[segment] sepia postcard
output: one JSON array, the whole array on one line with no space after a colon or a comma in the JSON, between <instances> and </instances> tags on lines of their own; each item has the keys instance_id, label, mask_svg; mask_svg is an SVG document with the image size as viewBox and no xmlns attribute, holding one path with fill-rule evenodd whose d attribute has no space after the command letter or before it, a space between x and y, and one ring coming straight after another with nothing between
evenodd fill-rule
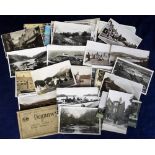
<instances>
[{"instance_id":1,"label":"sepia postcard","mask_svg":"<svg viewBox=\"0 0 155 155\"><path fill-rule=\"evenodd\" d=\"M56 104L56 92L48 92L44 94L39 95L35 92L32 93L24 94L25 95L21 94L18 96L18 104L19 110L24 110L36 108L47 106Z\"/></svg>"},{"instance_id":2,"label":"sepia postcard","mask_svg":"<svg viewBox=\"0 0 155 155\"><path fill-rule=\"evenodd\" d=\"M59 133L58 132L58 121L57 110L57 106L55 105L50 106L44 107L32 109L30 110L26 110L17 112L18 123L19 127L20 137L21 139L32 138L37 138L43 136L51 135Z\"/></svg>"},{"instance_id":3,"label":"sepia postcard","mask_svg":"<svg viewBox=\"0 0 155 155\"><path fill-rule=\"evenodd\" d=\"M132 109L129 111L130 108L133 108L131 106L133 98L133 95L131 94L120 92L112 90L109 90L108 97L106 103L106 108L104 117L102 126L102 130L103 130L120 133L125 134L126 134L127 130L129 117L132 112Z\"/></svg>"},{"instance_id":4,"label":"sepia postcard","mask_svg":"<svg viewBox=\"0 0 155 155\"><path fill-rule=\"evenodd\" d=\"M71 65L77 65L81 66L83 65L83 61L85 49L85 46L68 46L52 45L48 45L47 47L48 61L48 65L51 65L61 62L68 60L70 60Z\"/></svg>"},{"instance_id":5,"label":"sepia postcard","mask_svg":"<svg viewBox=\"0 0 155 155\"><path fill-rule=\"evenodd\" d=\"M102 30L99 36L100 39L106 43L116 45L124 46L133 48L137 48L141 42L143 40L135 34L133 33L129 30L121 27L119 23L118 23L112 19L110 19L106 25Z\"/></svg>"},{"instance_id":6,"label":"sepia postcard","mask_svg":"<svg viewBox=\"0 0 155 155\"><path fill-rule=\"evenodd\" d=\"M142 93L146 95L152 78L154 71L143 67L141 66L128 61L120 58L117 58L117 59L113 68L112 73L123 78L139 83L143 85L143 89Z\"/></svg>"},{"instance_id":7,"label":"sepia postcard","mask_svg":"<svg viewBox=\"0 0 155 155\"><path fill-rule=\"evenodd\" d=\"M55 91L57 87L63 88L61 87L67 87L75 85L76 83L74 76L72 73L70 61L65 61L60 63L59 63L49 66L39 69L35 70L31 72L32 78L35 85L36 93L37 91L38 95L43 94L49 92Z\"/></svg>"},{"instance_id":8,"label":"sepia postcard","mask_svg":"<svg viewBox=\"0 0 155 155\"><path fill-rule=\"evenodd\" d=\"M139 100L141 96L143 88L143 85L140 83L135 82L121 77L117 76L113 74L107 73L105 73L102 84L100 91L100 92L104 91L109 92L109 90L113 90L122 92L127 93L133 94L135 99Z\"/></svg>"},{"instance_id":9,"label":"sepia postcard","mask_svg":"<svg viewBox=\"0 0 155 155\"><path fill-rule=\"evenodd\" d=\"M150 51L138 49L130 48L121 46L113 45L111 47L109 61L110 65L112 65L113 66L117 58L118 57L119 57L128 61L135 63L144 67L147 67L148 65L148 63Z\"/></svg>"},{"instance_id":10,"label":"sepia postcard","mask_svg":"<svg viewBox=\"0 0 155 155\"><path fill-rule=\"evenodd\" d=\"M85 65L91 66L93 65L108 66L109 66L109 57L110 49L110 45L96 42L91 41L87 41L87 45L86 45L84 58L83 63Z\"/></svg>"},{"instance_id":11,"label":"sepia postcard","mask_svg":"<svg viewBox=\"0 0 155 155\"><path fill-rule=\"evenodd\" d=\"M53 37L51 43L55 45L64 45L81 46L85 46L87 42L87 40L91 40L92 30L91 26L90 25L76 24L72 23L58 22L54 22L53 33L51 37Z\"/></svg>"},{"instance_id":12,"label":"sepia postcard","mask_svg":"<svg viewBox=\"0 0 155 155\"><path fill-rule=\"evenodd\" d=\"M99 89L96 87L74 87L72 88L57 88L56 93L57 99L56 97L57 101L57 104L60 105L65 105L69 106L70 105L76 107L74 106L79 107L86 107L97 108L99 103L99 96L98 98Z\"/></svg>"},{"instance_id":13,"label":"sepia postcard","mask_svg":"<svg viewBox=\"0 0 155 155\"><path fill-rule=\"evenodd\" d=\"M20 94L26 94L30 93L35 92L35 87L31 76L31 72L29 71L16 71L15 74L15 80L16 88L15 86L16 90L16 96L18 96Z\"/></svg>"},{"instance_id":14,"label":"sepia postcard","mask_svg":"<svg viewBox=\"0 0 155 155\"><path fill-rule=\"evenodd\" d=\"M44 46L42 37L39 27L34 27L36 28L29 29L25 29L18 31L5 34L4 33L1 37L3 42L3 47L4 45L5 52L9 52L21 50L33 48L39 47L43 47Z\"/></svg>"},{"instance_id":15,"label":"sepia postcard","mask_svg":"<svg viewBox=\"0 0 155 155\"><path fill-rule=\"evenodd\" d=\"M85 134L96 135L100 135L101 133L100 126L100 122L99 118L96 117L96 114L98 109L96 108L77 107L71 107L63 106L65 107L60 107L59 124L59 133L64 134Z\"/></svg>"},{"instance_id":16,"label":"sepia postcard","mask_svg":"<svg viewBox=\"0 0 155 155\"><path fill-rule=\"evenodd\" d=\"M26 71L33 70L47 66L47 52L46 47L38 47L40 48L35 48L24 50L9 52L7 54L8 61L10 73L10 77L14 77L16 71Z\"/></svg>"},{"instance_id":17,"label":"sepia postcard","mask_svg":"<svg viewBox=\"0 0 155 155\"><path fill-rule=\"evenodd\" d=\"M76 88L77 86L84 87L90 87L91 85L92 72L92 68L88 66L73 66L72 64L72 71L76 81Z\"/></svg>"}]
</instances>

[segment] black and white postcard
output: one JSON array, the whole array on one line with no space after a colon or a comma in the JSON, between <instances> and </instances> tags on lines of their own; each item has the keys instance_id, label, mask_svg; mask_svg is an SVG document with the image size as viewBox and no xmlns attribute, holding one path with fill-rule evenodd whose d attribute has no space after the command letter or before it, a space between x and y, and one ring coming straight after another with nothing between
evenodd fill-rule
<instances>
[{"instance_id":1,"label":"black and white postcard","mask_svg":"<svg viewBox=\"0 0 155 155\"><path fill-rule=\"evenodd\" d=\"M59 125L59 133L64 134L84 134L97 135L101 134L100 126L100 122L99 118L96 117L96 114L98 109L96 108L77 107L71 107L63 106L65 107L60 107Z\"/></svg>"},{"instance_id":2,"label":"black and white postcard","mask_svg":"<svg viewBox=\"0 0 155 155\"><path fill-rule=\"evenodd\" d=\"M113 68L112 73L123 78L125 78L132 81L139 83L141 83L143 85L143 89L142 93L146 95L151 81L151 79L153 75L154 71L152 70L150 70L139 65L135 64L123 59L119 58L118 57Z\"/></svg>"},{"instance_id":3,"label":"black and white postcard","mask_svg":"<svg viewBox=\"0 0 155 155\"><path fill-rule=\"evenodd\" d=\"M109 89L108 99L107 97L106 105L106 109L104 118L102 126L102 130L104 130L114 132L125 134L126 134L127 130L129 117L130 113L129 109L131 104L132 98L133 100L133 95L131 94L121 92L110 90Z\"/></svg>"},{"instance_id":4,"label":"black and white postcard","mask_svg":"<svg viewBox=\"0 0 155 155\"><path fill-rule=\"evenodd\" d=\"M68 105L79 107L91 107L93 108L98 107L99 101L98 92L99 94L99 89L96 87L75 87L71 88L57 88L56 92L57 98L57 104L60 105L65 105L70 106Z\"/></svg>"},{"instance_id":5,"label":"black and white postcard","mask_svg":"<svg viewBox=\"0 0 155 155\"><path fill-rule=\"evenodd\" d=\"M91 37L92 29L90 25L76 24L72 23L58 22L54 22L54 24L53 33L51 37L53 38L52 40L52 44L59 45L64 45L81 46L85 46L87 42L87 40L91 40Z\"/></svg>"},{"instance_id":6,"label":"black and white postcard","mask_svg":"<svg viewBox=\"0 0 155 155\"><path fill-rule=\"evenodd\" d=\"M129 30L124 28L118 23L112 19L110 19L106 25L102 30L99 36L100 39L106 43L116 45L124 46L133 48L137 48L141 42L143 40L135 34L133 33Z\"/></svg>"},{"instance_id":7,"label":"black and white postcard","mask_svg":"<svg viewBox=\"0 0 155 155\"><path fill-rule=\"evenodd\" d=\"M113 66L117 57L120 57L121 58L129 61L135 63L144 67L147 67L148 65L148 63L150 51L138 49L131 48L125 47L114 45L111 46L109 61L110 65L112 65Z\"/></svg>"},{"instance_id":8,"label":"black and white postcard","mask_svg":"<svg viewBox=\"0 0 155 155\"><path fill-rule=\"evenodd\" d=\"M101 92L104 91L108 92L110 90L114 90L122 92L127 93L133 94L135 99L139 100L142 93L143 87L143 85L139 83L137 83L133 81L117 76L113 74L107 73L105 73L103 80L101 89L100 90Z\"/></svg>"},{"instance_id":9,"label":"black and white postcard","mask_svg":"<svg viewBox=\"0 0 155 155\"><path fill-rule=\"evenodd\" d=\"M128 111L129 115L128 126L136 128L137 126L138 119L139 115L142 102L141 101L133 100L132 101Z\"/></svg>"},{"instance_id":10,"label":"black and white postcard","mask_svg":"<svg viewBox=\"0 0 155 155\"><path fill-rule=\"evenodd\" d=\"M5 34L4 34L1 36L3 41L3 45L5 50L5 52L10 52L20 50L27 49L31 48L42 47L44 46L42 37L39 27L34 27L36 28L29 29L25 29L18 31Z\"/></svg>"},{"instance_id":11,"label":"black and white postcard","mask_svg":"<svg viewBox=\"0 0 155 155\"><path fill-rule=\"evenodd\" d=\"M108 95L108 92L102 91L102 92L99 103L97 115L95 115L99 118L104 119L105 112L106 108L106 103Z\"/></svg>"},{"instance_id":12,"label":"black and white postcard","mask_svg":"<svg viewBox=\"0 0 155 155\"><path fill-rule=\"evenodd\" d=\"M94 66L93 64L92 69L92 77L91 86L100 87L102 83L103 78L104 76L104 72L110 72L110 74L112 70L112 66L100 66L96 65ZM100 69L100 73L99 71ZM102 74L103 76L101 76Z\"/></svg>"},{"instance_id":13,"label":"black and white postcard","mask_svg":"<svg viewBox=\"0 0 155 155\"><path fill-rule=\"evenodd\" d=\"M55 91L57 87L68 87L76 84L76 82L73 74L72 74L70 61L66 61L59 63L49 66L39 69L35 70L31 72L32 78L35 85L36 92L39 94L43 94L48 92Z\"/></svg>"},{"instance_id":14,"label":"black and white postcard","mask_svg":"<svg viewBox=\"0 0 155 155\"><path fill-rule=\"evenodd\" d=\"M73 65L78 65L82 66L83 65L83 61L85 49L85 46L67 46L53 45L49 45L47 46L48 60L48 65L52 65L56 63L62 62L68 60L70 60L72 66Z\"/></svg>"},{"instance_id":15,"label":"black and white postcard","mask_svg":"<svg viewBox=\"0 0 155 155\"><path fill-rule=\"evenodd\" d=\"M88 41L86 46L84 59L83 64L86 65L90 66L94 65L109 66L109 59L110 45L96 42L90 41Z\"/></svg>"},{"instance_id":16,"label":"black and white postcard","mask_svg":"<svg viewBox=\"0 0 155 155\"><path fill-rule=\"evenodd\" d=\"M13 77L15 76L15 71L22 71L33 70L47 66L47 52L46 47L38 47L40 48L35 48L23 50L10 52L7 53L8 61L10 72L10 76Z\"/></svg>"},{"instance_id":17,"label":"black and white postcard","mask_svg":"<svg viewBox=\"0 0 155 155\"><path fill-rule=\"evenodd\" d=\"M91 85L92 70L92 68L88 66L73 66L72 64L72 71L75 77L76 83L76 88L77 86L84 87L90 87Z\"/></svg>"},{"instance_id":18,"label":"black and white postcard","mask_svg":"<svg viewBox=\"0 0 155 155\"><path fill-rule=\"evenodd\" d=\"M18 98L18 104L19 110L24 110L36 108L47 106L51 105L56 104L56 92L52 91L54 92L50 92L40 95L39 95L35 92L24 95L19 95Z\"/></svg>"}]
</instances>

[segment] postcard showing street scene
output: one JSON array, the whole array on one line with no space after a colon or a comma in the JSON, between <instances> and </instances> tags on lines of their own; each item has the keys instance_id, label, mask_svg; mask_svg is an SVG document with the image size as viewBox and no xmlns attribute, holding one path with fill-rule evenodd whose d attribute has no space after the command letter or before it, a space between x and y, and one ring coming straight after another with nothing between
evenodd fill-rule
<instances>
[{"instance_id":1,"label":"postcard showing street scene","mask_svg":"<svg viewBox=\"0 0 155 155\"><path fill-rule=\"evenodd\" d=\"M125 78L132 81L139 83L141 83L143 85L143 89L142 93L146 95L150 84L150 82L154 72L153 70L150 70L141 66L138 65L125 60L120 58L117 58L117 59L113 68L112 73L123 78Z\"/></svg>"},{"instance_id":2,"label":"postcard showing street scene","mask_svg":"<svg viewBox=\"0 0 155 155\"><path fill-rule=\"evenodd\" d=\"M82 107L91 107L93 108L98 107L99 101L98 92L99 94L99 89L96 87L76 87L72 88L57 88L56 92L57 98L57 104L61 106L61 105L65 105L69 106L69 105L73 106Z\"/></svg>"},{"instance_id":3,"label":"postcard showing street scene","mask_svg":"<svg viewBox=\"0 0 155 155\"><path fill-rule=\"evenodd\" d=\"M107 97L106 106L106 110L105 112L102 126L102 130L103 130L120 133L125 134L126 134L127 130L128 123L129 117L132 112L132 111L129 110L131 107L133 96L134 95L126 93L110 90L109 89L108 99Z\"/></svg>"},{"instance_id":4,"label":"postcard showing street scene","mask_svg":"<svg viewBox=\"0 0 155 155\"><path fill-rule=\"evenodd\" d=\"M26 95L21 95L21 93L18 97L18 104L19 110L25 110L29 109L42 107L56 104L56 92L52 91L54 92L50 92L40 95L39 96L36 92L30 93Z\"/></svg>"},{"instance_id":5,"label":"postcard showing street scene","mask_svg":"<svg viewBox=\"0 0 155 155\"><path fill-rule=\"evenodd\" d=\"M110 45L101 43L94 42L92 41L88 41L86 46L84 59L83 64L86 65L90 66L94 65L109 66L109 57Z\"/></svg>"},{"instance_id":6,"label":"postcard showing street scene","mask_svg":"<svg viewBox=\"0 0 155 155\"><path fill-rule=\"evenodd\" d=\"M83 60L84 56L85 46L68 46L52 45L48 45L47 47L48 61L48 65L52 65L56 63L62 62L68 60L70 60L72 66L73 65L78 65L82 66L83 64Z\"/></svg>"},{"instance_id":7,"label":"postcard showing street scene","mask_svg":"<svg viewBox=\"0 0 155 155\"><path fill-rule=\"evenodd\" d=\"M3 45L5 50L5 52L10 52L20 50L27 49L31 48L42 47L44 46L42 37L40 31L39 27L34 27L36 28L29 29L25 29L18 31L5 34L4 34L1 36L3 41Z\"/></svg>"},{"instance_id":8,"label":"postcard showing street scene","mask_svg":"<svg viewBox=\"0 0 155 155\"><path fill-rule=\"evenodd\" d=\"M39 94L43 94L51 91L55 91L57 87L68 87L76 84L76 82L73 74L72 74L70 61L66 61L59 63L49 66L36 70L32 71L31 73L33 81L35 85L36 91Z\"/></svg>"},{"instance_id":9,"label":"postcard showing street scene","mask_svg":"<svg viewBox=\"0 0 155 155\"><path fill-rule=\"evenodd\" d=\"M98 82L100 83L100 81L95 81L97 76L98 76L98 72L99 74L98 70L103 70L103 72L107 71L105 72L111 72L112 70L112 66L102 66L96 65L92 65L92 75L91 86L100 87L98 86L97 86L95 82L99 83ZM99 78L99 80L100 80L100 79Z\"/></svg>"},{"instance_id":10,"label":"postcard showing street scene","mask_svg":"<svg viewBox=\"0 0 155 155\"><path fill-rule=\"evenodd\" d=\"M15 71L22 71L33 70L47 66L47 54L46 47L39 47L41 48L36 48L30 49L19 51L8 52L7 54L9 67L10 73L10 77L14 77L15 75Z\"/></svg>"},{"instance_id":11,"label":"postcard showing street scene","mask_svg":"<svg viewBox=\"0 0 155 155\"><path fill-rule=\"evenodd\" d=\"M142 93L143 87L143 85L139 83L137 83L133 81L117 76L113 74L107 73L106 72L103 79L102 86L100 92L104 91L108 92L110 90L114 90L122 92L127 93L133 94L135 99L139 100Z\"/></svg>"},{"instance_id":12,"label":"postcard showing street scene","mask_svg":"<svg viewBox=\"0 0 155 155\"><path fill-rule=\"evenodd\" d=\"M139 37L134 33L133 33L129 30L124 28L124 29L120 26L121 25L112 19L110 19L107 24L102 30L99 36L100 39L105 42L109 44L124 46L133 48L137 48L141 42L143 40Z\"/></svg>"},{"instance_id":13,"label":"postcard showing street scene","mask_svg":"<svg viewBox=\"0 0 155 155\"><path fill-rule=\"evenodd\" d=\"M59 133L66 134L86 134L97 135L101 134L100 127L100 122L99 118L96 117L96 114L98 109L96 108L77 107L69 107L63 106L65 107L60 107L59 125Z\"/></svg>"},{"instance_id":14,"label":"postcard showing street scene","mask_svg":"<svg viewBox=\"0 0 155 155\"><path fill-rule=\"evenodd\" d=\"M76 81L76 87L80 86L81 87L90 87L91 85L92 68L87 66L73 66L72 64L72 71Z\"/></svg>"},{"instance_id":15,"label":"postcard showing street scene","mask_svg":"<svg viewBox=\"0 0 155 155\"><path fill-rule=\"evenodd\" d=\"M114 45L111 46L109 61L110 65L112 65L113 66L117 57L119 57L126 60L137 64L141 66L146 67L148 66L148 63L150 51L137 49L125 47Z\"/></svg>"},{"instance_id":16,"label":"postcard showing street scene","mask_svg":"<svg viewBox=\"0 0 155 155\"><path fill-rule=\"evenodd\" d=\"M15 77L16 83L15 81L16 87L16 94L17 92L16 96L18 96L20 94L25 94L33 92L35 92L35 87L31 76L31 72L29 71L16 71L15 73Z\"/></svg>"},{"instance_id":17,"label":"postcard showing street scene","mask_svg":"<svg viewBox=\"0 0 155 155\"><path fill-rule=\"evenodd\" d=\"M58 22L54 22L54 24L53 33L51 37L52 37L52 44L59 45L64 45L81 46L85 46L87 42L87 40L91 40L91 37L92 29L90 25L76 24L72 23Z\"/></svg>"}]
</instances>

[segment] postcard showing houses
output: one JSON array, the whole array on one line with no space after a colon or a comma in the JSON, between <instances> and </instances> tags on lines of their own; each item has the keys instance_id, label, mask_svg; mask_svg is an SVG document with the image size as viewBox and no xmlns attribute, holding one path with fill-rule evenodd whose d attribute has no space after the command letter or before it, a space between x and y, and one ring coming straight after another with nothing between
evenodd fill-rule
<instances>
[{"instance_id":1,"label":"postcard showing houses","mask_svg":"<svg viewBox=\"0 0 155 155\"><path fill-rule=\"evenodd\" d=\"M91 107L93 108L98 107L99 102L99 98L98 95L99 91L97 87L75 87L73 88L57 88L56 92L57 98L57 104L60 105L65 105L69 106L69 105L73 106L82 107Z\"/></svg>"},{"instance_id":2,"label":"postcard showing houses","mask_svg":"<svg viewBox=\"0 0 155 155\"><path fill-rule=\"evenodd\" d=\"M131 94L120 92L112 90L109 90L108 99L107 97L106 105L106 109L104 117L102 126L102 130L103 130L120 133L125 134L126 134L127 130L129 117L132 112L133 111L129 112L129 109L132 103L133 95Z\"/></svg>"},{"instance_id":3,"label":"postcard showing houses","mask_svg":"<svg viewBox=\"0 0 155 155\"><path fill-rule=\"evenodd\" d=\"M43 94L49 92L57 90L55 89L57 88L68 87L76 84L76 82L73 74L72 73L70 61L65 61L60 63L59 63L49 66L39 69L35 70L31 72L32 78L35 85L36 92L39 94Z\"/></svg>"},{"instance_id":4,"label":"postcard showing houses","mask_svg":"<svg viewBox=\"0 0 155 155\"><path fill-rule=\"evenodd\" d=\"M52 65L56 63L62 62L68 60L70 60L72 66L73 65L78 65L82 66L83 65L83 61L85 49L85 46L68 46L52 45L48 45L47 47L48 61L48 65Z\"/></svg>"},{"instance_id":5,"label":"postcard showing houses","mask_svg":"<svg viewBox=\"0 0 155 155\"><path fill-rule=\"evenodd\" d=\"M34 48L25 50L9 52L7 53L8 61L10 72L10 76L13 77L15 76L15 71L22 71L33 70L47 66L47 54L46 47L42 47L38 48Z\"/></svg>"}]
</instances>

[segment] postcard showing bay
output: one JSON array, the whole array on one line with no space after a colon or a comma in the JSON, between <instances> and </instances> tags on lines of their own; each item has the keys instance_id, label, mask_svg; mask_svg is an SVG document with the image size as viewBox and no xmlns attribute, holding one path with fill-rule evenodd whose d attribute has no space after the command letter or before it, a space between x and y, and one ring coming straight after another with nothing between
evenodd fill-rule
<instances>
[{"instance_id":1,"label":"postcard showing bay","mask_svg":"<svg viewBox=\"0 0 155 155\"><path fill-rule=\"evenodd\" d=\"M47 48L48 61L48 65L52 65L56 63L62 62L68 60L70 60L72 66L73 65L78 65L82 66L83 65L83 61L85 49L85 46L68 46L52 45L48 45Z\"/></svg>"},{"instance_id":2,"label":"postcard showing bay","mask_svg":"<svg viewBox=\"0 0 155 155\"><path fill-rule=\"evenodd\" d=\"M15 75L15 71L22 71L33 70L47 66L47 52L46 47L38 47L40 48L35 48L23 50L10 52L7 53L9 67L10 73L10 77L14 77Z\"/></svg>"},{"instance_id":3,"label":"postcard showing bay","mask_svg":"<svg viewBox=\"0 0 155 155\"><path fill-rule=\"evenodd\" d=\"M36 92L39 94L43 94L48 92L55 91L58 87L62 88L63 87L67 87L75 85L76 83L74 76L72 73L70 61L66 61L59 63L49 66L39 69L32 71L31 72L32 78L35 85Z\"/></svg>"}]
</instances>

